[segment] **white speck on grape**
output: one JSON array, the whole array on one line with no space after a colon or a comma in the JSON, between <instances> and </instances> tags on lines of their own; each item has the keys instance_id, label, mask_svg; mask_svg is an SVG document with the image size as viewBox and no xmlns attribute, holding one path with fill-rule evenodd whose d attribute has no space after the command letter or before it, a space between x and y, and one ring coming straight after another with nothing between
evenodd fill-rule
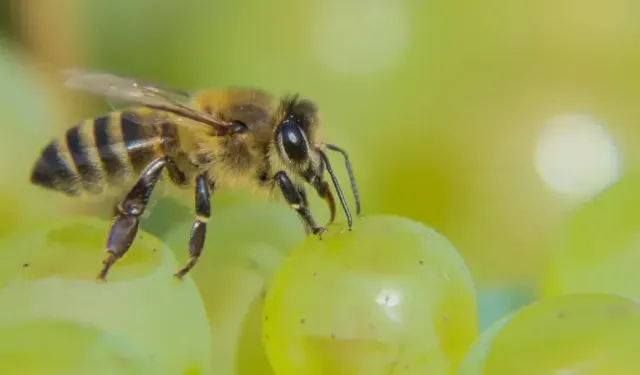
<instances>
[{"instance_id":1,"label":"white speck on grape","mask_svg":"<svg viewBox=\"0 0 640 375\"><path fill-rule=\"evenodd\" d=\"M386 313L389 318L396 321L400 321L400 314L397 308L401 305L402 299L400 292L396 290L390 289L383 289L379 291L376 297L376 303L384 309Z\"/></svg>"}]
</instances>

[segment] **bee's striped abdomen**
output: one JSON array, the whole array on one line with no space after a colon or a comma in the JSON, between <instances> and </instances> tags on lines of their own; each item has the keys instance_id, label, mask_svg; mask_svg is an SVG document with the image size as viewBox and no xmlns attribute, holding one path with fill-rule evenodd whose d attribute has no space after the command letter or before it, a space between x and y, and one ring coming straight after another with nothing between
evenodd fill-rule
<instances>
[{"instance_id":1,"label":"bee's striped abdomen","mask_svg":"<svg viewBox=\"0 0 640 375\"><path fill-rule=\"evenodd\" d=\"M45 147L35 165L32 171L31 178L32 183L51 189L61 191L68 195L77 195L79 191L76 181L77 177L76 172L72 165L71 161L65 158L65 154L61 149L61 145L58 140L54 140Z\"/></svg>"},{"instance_id":2,"label":"bee's striped abdomen","mask_svg":"<svg viewBox=\"0 0 640 375\"><path fill-rule=\"evenodd\" d=\"M111 112L110 114L85 121L68 130L64 137L51 142L43 151L33 170L31 181L36 184L75 196L83 190L92 194L100 193L106 185L118 185L133 175L135 177L154 159L162 154L162 140L156 126L152 124L142 125L133 120L144 121L143 117L124 115L120 112Z\"/></svg>"},{"instance_id":3,"label":"bee's striped abdomen","mask_svg":"<svg viewBox=\"0 0 640 375\"><path fill-rule=\"evenodd\" d=\"M102 191L103 187L101 183L101 176L102 172L99 166L92 136L88 131L89 126L78 125L67 130L65 138L67 150L77 173L77 180L87 192L98 193Z\"/></svg>"},{"instance_id":4,"label":"bee's striped abdomen","mask_svg":"<svg viewBox=\"0 0 640 375\"><path fill-rule=\"evenodd\" d=\"M146 166L152 161L159 156L161 140L157 130L156 126L142 126L130 119L130 116L124 116L120 115L120 129L124 147L126 150L128 164L132 167L135 174L139 175Z\"/></svg>"},{"instance_id":5,"label":"bee's striped abdomen","mask_svg":"<svg viewBox=\"0 0 640 375\"><path fill-rule=\"evenodd\" d=\"M106 182L112 184L118 184L126 177L132 175L136 176L155 158L159 156L159 145L161 141L154 125L150 124L140 125L147 119L137 112L113 112L106 116L93 119L93 133L101 167L103 169Z\"/></svg>"},{"instance_id":6,"label":"bee's striped abdomen","mask_svg":"<svg viewBox=\"0 0 640 375\"><path fill-rule=\"evenodd\" d=\"M126 173L128 164L124 158L122 141L119 136L120 132L117 128L112 125L111 116L107 116L97 118L93 120L93 134L95 141L96 149L98 153L100 167L103 171L106 182L113 183L122 178Z\"/></svg>"}]
</instances>

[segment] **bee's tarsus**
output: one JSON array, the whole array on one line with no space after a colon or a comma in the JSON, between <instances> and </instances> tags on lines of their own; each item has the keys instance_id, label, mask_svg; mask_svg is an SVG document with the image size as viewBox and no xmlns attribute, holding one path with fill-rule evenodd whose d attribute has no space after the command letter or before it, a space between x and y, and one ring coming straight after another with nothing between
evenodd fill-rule
<instances>
[{"instance_id":1,"label":"bee's tarsus","mask_svg":"<svg viewBox=\"0 0 640 375\"><path fill-rule=\"evenodd\" d=\"M111 252L107 252L107 255L103 261L103 266L97 278L100 281L106 282L106 278L107 274L111 267L116 262L118 258L115 254Z\"/></svg>"},{"instance_id":2,"label":"bee's tarsus","mask_svg":"<svg viewBox=\"0 0 640 375\"><path fill-rule=\"evenodd\" d=\"M190 272L196 264L198 258L191 257L185 266L173 275L177 278L177 279L182 281L188 272Z\"/></svg>"},{"instance_id":3,"label":"bee's tarsus","mask_svg":"<svg viewBox=\"0 0 640 375\"><path fill-rule=\"evenodd\" d=\"M117 213L112 223L107 239L106 247L107 257L103 263L104 265L99 275L99 278L105 280L109 270L117 260L123 257L130 247L136 237L139 226L139 217L144 213L149 202L149 199L156 184L166 163L166 158L159 158L150 163L144 170L136 183L123 200L116 208Z\"/></svg>"},{"instance_id":4,"label":"bee's tarsus","mask_svg":"<svg viewBox=\"0 0 640 375\"><path fill-rule=\"evenodd\" d=\"M320 240L324 239L322 238L323 234L327 231L326 227L315 227L312 229L312 233L317 236L318 236L319 240Z\"/></svg>"},{"instance_id":5,"label":"bee's tarsus","mask_svg":"<svg viewBox=\"0 0 640 375\"><path fill-rule=\"evenodd\" d=\"M195 266L202 252L206 237L206 222L210 217L211 213L210 196L210 185L212 191L215 185L207 179L206 175L198 175L196 179L195 188L195 203L196 219L193 224L190 236L189 245L189 252L190 258L186 265L175 274L178 279L182 280L185 275Z\"/></svg>"}]
</instances>

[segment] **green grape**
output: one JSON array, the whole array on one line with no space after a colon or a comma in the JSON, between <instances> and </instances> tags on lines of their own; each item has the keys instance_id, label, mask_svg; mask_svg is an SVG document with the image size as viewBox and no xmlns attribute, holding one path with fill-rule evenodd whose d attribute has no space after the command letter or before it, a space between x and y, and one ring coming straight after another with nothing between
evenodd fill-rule
<instances>
[{"instance_id":1,"label":"green grape","mask_svg":"<svg viewBox=\"0 0 640 375\"><path fill-rule=\"evenodd\" d=\"M437 232L417 222L394 216L371 216L357 219L351 232L333 225L321 239L310 237L294 249L274 278L265 301L263 321L263 341L275 372L279 375L336 374L445 374L455 367L477 335L476 294L472 278L463 260L450 242Z\"/></svg>"},{"instance_id":2,"label":"green grape","mask_svg":"<svg viewBox=\"0 0 640 375\"><path fill-rule=\"evenodd\" d=\"M640 173L631 170L618 182L592 201L587 203L573 215L550 251L546 268L543 274L541 296L548 297L579 292L599 292L620 294L636 298L640 297L640 275L637 271L640 258L640 200Z\"/></svg>"},{"instance_id":3,"label":"green grape","mask_svg":"<svg viewBox=\"0 0 640 375\"><path fill-rule=\"evenodd\" d=\"M469 352L463 364L457 371L457 375L514 375L570 374L581 375L628 375L636 374L640 365L640 358L637 354L637 348L640 344L640 306L634 301L620 296L594 293L566 295L546 300L526 307L502 319L483 334Z\"/></svg>"},{"instance_id":4,"label":"green grape","mask_svg":"<svg viewBox=\"0 0 640 375\"><path fill-rule=\"evenodd\" d=\"M212 217L208 224L206 245L198 264L190 273L200 292L208 314L213 345L211 354L215 373L221 375L264 375L273 374L261 342L261 317L263 298L271 277L280 266L288 250L304 238L303 226L296 215L286 204L265 202L250 196L241 198L234 193L216 195L213 200ZM180 261L185 261L188 254L188 241L193 217L189 220L178 224L162 236L171 247Z\"/></svg>"},{"instance_id":5,"label":"green grape","mask_svg":"<svg viewBox=\"0 0 640 375\"><path fill-rule=\"evenodd\" d=\"M132 346L120 337L102 332L98 329L67 321L44 319L39 319L12 325L0 326L0 373L5 374L36 375L108 375L112 374L125 375L154 375L162 372L158 362L153 356L137 347Z\"/></svg>"},{"instance_id":6,"label":"green grape","mask_svg":"<svg viewBox=\"0 0 640 375\"><path fill-rule=\"evenodd\" d=\"M202 301L192 280L188 278L181 282L172 277L178 266L171 251L151 235L143 233L138 237L127 254L111 270L106 284L95 280L103 258L104 239L109 227L108 222L88 217L79 217L41 224L0 242L0 306L11 307L0 309L0 326L15 325L42 319L62 320L97 329L101 332L114 335L153 356L164 374L178 374L188 369L198 369L200 374L211 374L210 354L211 344L208 324Z\"/></svg>"}]
</instances>

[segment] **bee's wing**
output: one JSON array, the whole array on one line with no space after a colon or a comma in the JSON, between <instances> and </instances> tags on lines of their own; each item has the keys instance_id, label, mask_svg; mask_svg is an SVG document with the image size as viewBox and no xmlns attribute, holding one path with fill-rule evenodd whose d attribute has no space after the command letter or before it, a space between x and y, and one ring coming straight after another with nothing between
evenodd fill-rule
<instances>
[{"instance_id":1,"label":"bee's wing","mask_svg":"<svg viewBox=\"0 0 640 375\"><path fill-rule=\"evenodd\" d=\"M64 71L66 79L64 85L69 88L105 97L110 103L121 102L131 105L138 105L172 113L178 116L211 126L216 129L218 134L223 135L226 131L228 124L212 115L189 106L191 95L186 92L168 87L142 81L137 79L118 76L110 73L96 71L74 70Z\"/></svg>"}]
</instances>

